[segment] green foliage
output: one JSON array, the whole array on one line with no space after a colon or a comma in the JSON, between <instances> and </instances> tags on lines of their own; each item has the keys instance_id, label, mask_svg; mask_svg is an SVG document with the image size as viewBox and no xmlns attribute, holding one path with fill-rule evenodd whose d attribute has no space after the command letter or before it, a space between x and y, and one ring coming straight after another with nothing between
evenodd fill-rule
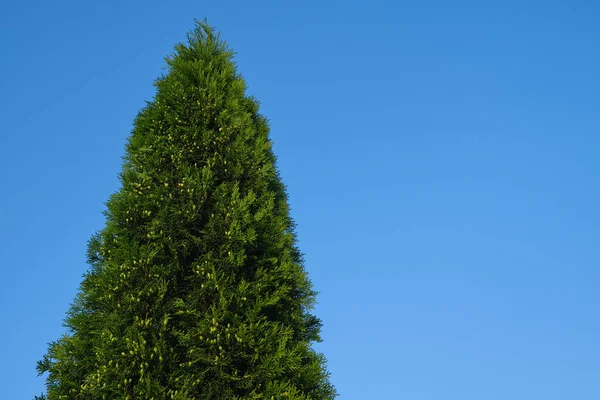
<instances>
[{"instance_id":1,"label":"green foliage","mask_svg":"<svg viewBox=\"0 0 600 400\"><path fill-rule=\"evenodd\" d=\"M68 333L50 345L47 353L38 364L38 372L47 374L47 399L179 399L332 399L337 396L328 378L323 356L311 349L312 342L319 341L320 321L310 313L315 297L298 251L284 187L277 173L266 119L258 113L258 102L245 94L245 84L233 61L233 53L206 22L198 23L185 44L179 44L167 60L169 72L158 80L156 97L137 116L127 147L121 178L122 188L107 201L106 227L90 239L88 249L89 269L65 321Z\"/></svg>"}]
</instances>

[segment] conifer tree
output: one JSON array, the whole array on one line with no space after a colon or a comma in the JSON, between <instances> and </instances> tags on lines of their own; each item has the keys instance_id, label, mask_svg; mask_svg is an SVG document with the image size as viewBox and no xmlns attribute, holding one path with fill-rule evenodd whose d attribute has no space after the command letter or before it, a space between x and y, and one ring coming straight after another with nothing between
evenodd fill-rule
<instances>
[{"instance_id":1,"label":"conifer tree","mask_svg":"<svg viewBox=\"0 0 600 400\"><path fill-rule=\"evenodd\" d=\"M167 60L168 72L156 81L156 96L138 113L127 145L121 175L121 189L107 200L106 225L88 243L88 270L64 322L68 333L49 345L48 352L38 364L38 373L46 374L47 393L37 399L130 399L195 399L332 399L337 397L326 370L324 357L310 346L319 339L321 323L311 312L315 297L297 245L284 187L276 168L267 120L259 112L259 102L246 94L245 84L233 60L233 52L207 22L200 22L188 35L187 43L177 45Z\"/></svg>"}]
</instances>

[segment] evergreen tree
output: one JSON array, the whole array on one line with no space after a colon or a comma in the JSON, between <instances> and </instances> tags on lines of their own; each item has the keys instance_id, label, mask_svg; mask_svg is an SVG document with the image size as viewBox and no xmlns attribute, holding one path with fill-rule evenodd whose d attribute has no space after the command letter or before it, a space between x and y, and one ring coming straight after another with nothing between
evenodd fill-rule
<instances>
[{"instance_id":1,"label":"evergreen tree","mask_svg":"<svg viewBox=\"0 0 600 400\"><path fill-rule=\"evenodd\" d=\"M198 23L185 44L176 45L174 53L167 58L168 72L156 81L157 95L138 113L127 146L120 178L123 187L107 201L106 226L88 242L88 262L90 266L64 323L69 332L49 346L48 352L38 364L38 373L48 373L46 399L158 399L332 399L337 396L326 371L324 357L312 349L311 344L319 340L320 322L311 312L315 297L298 249L284 187L276 169L267 120L259 112L259 102L245 94L245 84L233 60L233 53L215 31L205 23Z\"/></svg>"}]
</instances>

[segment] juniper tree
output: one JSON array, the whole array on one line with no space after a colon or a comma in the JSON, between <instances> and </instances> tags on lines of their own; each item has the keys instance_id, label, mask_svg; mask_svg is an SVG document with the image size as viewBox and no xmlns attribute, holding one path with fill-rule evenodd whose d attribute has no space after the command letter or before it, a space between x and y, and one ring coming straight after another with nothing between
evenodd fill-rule
<instances>
[{"instance_id":1,"label":"juniper tree","mask_svg":"<svg viewBox=\"0 0 600 400\"><path fill-rule=\"evenodd\" d=\"M50 400L67 399L332 399L337 396L328 376L323 355L316 352L310 345L319 340L320 322L311 312L315 297L297 246L285 190L276 168L267 120L259 112L259 102L246 94L245 84L233 60L233 52L214 30L205 23L198 23L185 44L178 44L167 60L168 72L156 81L156 96L138 113L127 145L120 178L122 186L107 202L105 227L91 238L88 245L88 270L64 322L68 333L50 345L47 353L38 364L39 374L47 373L47 394L41 396Z\"/></svg>"}]
</instances>

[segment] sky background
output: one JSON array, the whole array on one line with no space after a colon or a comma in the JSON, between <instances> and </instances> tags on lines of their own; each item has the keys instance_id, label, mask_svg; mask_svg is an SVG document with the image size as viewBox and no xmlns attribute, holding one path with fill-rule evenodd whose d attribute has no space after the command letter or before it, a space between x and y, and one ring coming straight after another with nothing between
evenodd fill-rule
<instances>
[{"instance_id":1,"label":"sky background","mask_svg":"<svg viewBox=\"0 0 600 400\"><path fill-rule=\"evenodd\" d=\"M0 1L0 325L0 385L3 399L28 400L43 390L44 379L36 377L35 363L64 331L61 323L85 270L86 240L104 225L104 201L116 190L124 145L136 113L154 94L153 80L164 72L164 58L198 20L207 17L234 49L249 92L262 102L261 112L269 118L282 177L286 183L307 269L320 295L316 313L324 320L323 341L317 348L326 354L332 379L342 399L477 400L583 400L600 398L600 156L600 23L600 4L593 1L300 1L296 2L232 1Z\"/></svg>"}]
</instances>

